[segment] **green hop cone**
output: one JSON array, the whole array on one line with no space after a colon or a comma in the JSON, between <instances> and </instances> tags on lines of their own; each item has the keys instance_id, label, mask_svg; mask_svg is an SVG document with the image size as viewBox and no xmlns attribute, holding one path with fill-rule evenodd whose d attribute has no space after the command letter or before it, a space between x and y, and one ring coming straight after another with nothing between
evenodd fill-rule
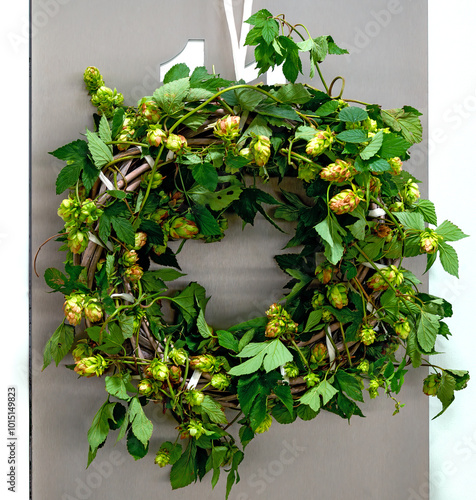
<instances>
[{"instance_id":1,"label":"green hop cone","mask_svg":"<svg viewBox=\"0 0 476 500\"><path fill-rule=\"evenodd\" d=\"M359 336L363 344L368 345L366 346L373 344L376 339L376 333L374 329L371 326L367 325L363 325L359 333Z\"/></svg>"},{"instance_id":2,"label":"green hop cone","mask_svg":"<svg viewBox=\"0 0 476 500\"><path fill-rule=\"evenodd\" d=\"M81 339L83 340L79 340L76 346L72 351L72 356L75 362L76 362L84 358L90 357L93 355L93 351L92 347L88 344L86 339Z\"/></svg>"},{"instance_id":3,"label":"green hop cone","mask_svg":"<svg viewBox=\"0 0 476 500\"><path fill-rule=\"evenodd\" d=\"M201 354L203 355L193 356L190 360L190 368L195 369L205 372L211 372L215 370L216 366L216 359L213 355L207 354Z\"/></svg>"},{"instance_id":4,"label":"green hop cone","mask_svg":"<svg viewBox=\"0 0 476 500\"><path fill-rule=\"evenodd\" d=\"M287 362L284 366L284 371L287 377L291 379L291 378L295 378L299 376L299 369L295 362Z\"/></svg>"},{"instance_id":5,"label":"green hop cone","mask_svg":"<svg viewBox=\"0 0 476 500\"><path fill-rule=\"evenodd\" d=\"M325 295L319 291L315 291L311 300L311 305L314 310L316 310L320 308L325 302Z\"/></svg>"},{"instance_id":6,"label":"green hop cone","mask_svg":"<svg viewBox=\"0 0 476 500\"><path fill-rule=\"evenodd\" d=\"M407 339L411 331L411 326L409 322L406 317L402 317L398 319L398 320L394 325L394 329L398 336L403 340Z\"/></svg>"},{"instance_id":7,"label":"green hop cone","mask_svg":"<svg viewBox=\"0 0 476 500\"><path fill-rule=\"evenodd\" d=\"M196 439L198 439L204 434L205 430L202 423L201 422L197 420L191 419L187 427L188 434Z\"/></svg>"},{"instance_id":8,"label":"green hop cone","mask_svg":"<svg viewBox=\"0 0 476 500\"><path fill-rule=\"evenodd\" d=\"M315 345L314 345L311 351L310 360L311 363L315 364L319 364L323 363L326 359L327 355L327 348L324 344L320 343L319 343Z\"/></svg>"},{"instance_id":9,"label":"green hop cone","mask_svg":"<svg viewBox=\"0 0 476 500\"><path fill-rule=\"evenodd\" d=\"M96 93L93 94L91 98L91 102L97 109L99 115L103 115L110 119L114 115L115 107L122 104L124 99L122 94L118 93L116 89L113 90L103 85L97 89Z\"/></svg>"},{"instance_id":10,"label":"green hop cone","mask_svg":"<svg viewBox=\"0 0 476 500\"><path fill-rule=\"evenodd\" d=\"M174 239L189 239L194 237L200 232L196 223L184 217L177 217L171 221L169 229L169 236Z\"/></svg>"},{"instance_id":11,"label":"green hop cone","mask_svg":"<svg viewBox=\"0 0 476 500\"><path fill-rule=\"evenodd\" d=\"M182 379L182 371L180 367L173 365L169 368L170 373L169 374L170 381L174 384L179 384Z\"/></svg>"},{"instance_id":12,"label":"green hop cone","mask_svg":"<svg viewBox=\"0 0 476 500\"><path fill-rule=\"evenodd\" d=\"M65 316L69 323L74 326L78 325L81 321L81 319L85 301L85 294L73 294L75 293L65 297L65 301L63 307L64 312Z\"/></svg>"},{"instance_id":13,"label":"green hop cone","mask_svg":"<svg viewBox=\"0 0 476 500\"><path fill-rule=\"evenodd\" d=\"M160 116L160 110L157 103L155 101L148 99L145 97L139 101L138 108L139 114L141 118L148 122L155 123L159 122Z\"/></svg>"},{"instance_id":14,"label":"green hop cone","mask_svg":"<svg viewBox=\"0 0 476 500\"><path fill-rule=\"evenodd\" d=\"M62 218L65 223L70 222L74 218L74 214L77 208L77 204L75 199L68 197L62 201L58 209L57 214Z\"/></svg>"},{"instance_id":15,"label":"green hop cone","mask_svg":"<svg viewBox=\"0 0 476 500\"><path fill-rule=\"evenodd\" d=\"M148 397L154 396L160 389L161 385L158 381L151 379L145 378L140 381L137 386L138 391L142 395Z\"/></svg>"},{"instance_id":16,"label":"green hop cone","mask_svg":"<svg viewBox=\"0 0 476 500\"><path fill-rule=\"evenodd\" d=\"M164 179L164 177L161 173L157 171L153 173L150 171L142 175L141 180L141 187L145 188L149 187L148 186L150 182L151 188L152 189L157 189L162 183Z\"/></svg>"},{"instance_id":17,"label":"green hop cone","mask_svg":"<svg viewBox=\"0 0 476 500\"><path fill-rule=\"evenodd\" d=\"M96 323L102 320L103 316L103 312L102 308L98 299L94 298L90 298L86 303L84 307L84 313L87 319L89 319L92 323Z\"/></svg>"},{"instance_id":18,"label":"green hop cone","mask_svg":"<svg viewBox=\"0 0 476 500\"><path fill-rule=\"evenodd\" d=\"M332 132L328 129L329 130L321 130L317 131L313 138L307 143L306 148L306 152L309 156L314 157L322 154L325 150L330 148L334 140L334 136Z\"/></svg>"},{"instance_id":19,"label":"green hop cone","mask_svg":"<svg viewBox=\"0 0 476 500\"><path fill-rule=\"evenodd\" d=\"M139 258L139 257L136 250L132 249L133 250L128 250L123 253L122 258L122 264L126 267L130 267L136 264Z\"/></svg>"},{"instance_id":20,"label":"green hop cone","mask_svg":"<svg viewBox=\"0 0 476 500\"><path fill-rule=\"evenodd\" d=\"M265 313L268 319L275 318L283 315L284 309L280 304L274 303L267 309L266 313Z\"/></svg>"},{"instance_id":21,"label":"green hop cone","mask_svg":"<svg viewBox=\"0 0 476 500\"><path fill-rule=\"evenodd\" d=\"M327 288L327 297L332 306L338 309L342 309L344 307L348 305L347 287L342 283L338 283Z\"/></svg>"},{"instance_id":22,"label":"green hop cone","mask_svg":"<svg viewBox=\"0 0 476 500\"><path fill-rule=\"evenodd\" d=\"M239 124L240 126L240 117L238 116L227 115L222 118L217 120L213 132L215 136L223 139L227 141L231 141L237 137L240 133Z\"/></svg>"},{"instance_id":23,"label":"green hop cone","mask_svg":"<svg viewBox=\"0 0 476 500\"><path fill-rule=\"evenodd\" d=\"M73 228L68 231L67 238L68 246L70 250L73 254L81 254L86 248L89 242L89 233L80 229Z\"/></svg>"},{"instance_id":24,"label":"green hop cone","mask_svg":"<svg viewBox=\"0 0 476 500\"><path fill-rule=\"evenodd\" d=\"M229 376L224 373L217 373L212 376L211 381L211 383L210 381L211 386L220 391L222 391L226 390L229 386L231 382L231 380Z\"/></svg>"},{"instance_id":25,"label":"green hop cone","mask_svg":"<svg viewBox=\"0 0 476 500\"><path fill-rule=\"evenodd\" d=\"M200 391L193 389L191 389L184 393L184 397L186 402L191 406L200 406L202 403L205 397L204 393Z\"/></svg>"},{"instance_id":26,"label":"green hop cone","mask_svg":"<svg viewBox=\"0 0 476 500\"><path fill-rule=\"evenodd\" d=\"M396 157L392 158L386 160L390 164L392 172L395 175L399 175L402 171L402 161L399 157Z\"/></svg>"},{"instance_id":27,"label":"green hop cone","mask_svg":"<svg viewBox=\"0 0 476 500\"><path fill-rule=\"evenodd\" d=\"M124 272L124 277L128 282L133 283L137 283L142 277L144 273L142 267L137 264L135 264L131 266L126 268Z\"/></svg>"},{"instance_id":28,"label":"green hop cone","mask_svg":"<svg viewBox=\"0 0 476 500\"><path fill-rule=\"evenodd\" d=\"M269 430L272 424L272 417L268 414L267 414L261 423L256 427L255 432L255 433L260 434L261 434Z\"/></svg>"},{"instance_id":29,"label":"green hop cone","mask_svg":"<svg viewBox=\"0 0 476 500\"><path fill-rule=\"evenodd\" d=\"M167 138L166 133L161 129L157 127L152 127L152 126L148 128L147 137L147 141L150 146L152 146L159 147Z\"/></svg>"},{"instance_id":30,"label":"green hop cone","mask_svg":"<svg viewBox=\"0 0 476 500\"><path fill-rule=\"evenodd\" d=\"M372 276L367 282L368 286L375 291L380 291L385 290L389 287L389 283L394 286L398 286L402 284L404 280L404 276L402 272L400 272L396 266L392 265L381 269Z\"/></svg>"},{"instance_id":31,"label":"green hop cone","mask_svg":"<svg viewBox=\"0 0 476 500\"><path fill-rule=\"evenodd\" d=\"M380 383L378 379L374 379L370 380L368 389L369 393L371 399L374 399L379 395L378 390L379 386L380 388Z\"/></svg>"},{"instance_id":32,"label":"green hop cone","mask_svg":"<svg viewBox=\"0 0 476 500\"><path fill-rule=\"evenodd\" d=\"M331 323L333 320L334 322L334 317L332 313L328 310L327 309L323 309L322 316L321 320L325 323Z\"/></svg>"},{"instance_id":33,"label":"green hop cone","mask_svg":"<svg viewBox=\"0 0 476 500\"><path fill-rule=\"evenodd\" d=\"M171 151L178 153L182 152L186 149L187 145L187 141L186 140L182 135L170 134L168 136L165 144L167 148Z\"/></svg>"},{"instance_id":34,"label":"green hop cone","mask_svg":"<svg viewBox=\"0 0 476 500\"><path fill-rule=\"evenodd\" d=\"M83 79L89 94L94 94L100 87L104 86L104 82L99 70L95 67L91 66L87 67L83 75Z\"/></svg>"},{"instance_id":35,"label":"green hop cone","mask_svg":"<svg viewBox=\"0 0 476 500\"><path fill-rule=\"evenodd\" d=\"M154 460L155 464L159 466L160 467L164 467L169 464L170 460L170 455L168 451L164 449L160 449L157 453L155 458Z\"/></svg>"},{"instance_id":36,"label":"green hop cone","mask_svg":"<svg viewBox=\"0 0 476 500\"><path fill-rule=\"evenodd\" d=\"M374 133L377 132L378 126L377 122L374 120L370 118L367 118L361 122L364 129Z\"/></svg>"},{"instance_id":37,"label":"green hop cone","mask_svg":"<svg viewBox=\"0 0 476 500\"><path fill-rule=\"evenodd\" d=\"M443 238L437 234L435 230L429 229L425 229L420 235L420 251L423 253L432 254L436 253L438 249L439 242Z\"/></svg>"},{"instance_id":38,"label":"green hop cone","mask_svg":"<svg viewBox=\"0 0 476 500\"><path fill-rule=\"evenodd\" d=\"M368 372L370 368L370 364L368 360L362 360L357 367L358 370L363 373L368 373Z\"/></svg>"},{"instance_id":39,"label":"green hop cone","mask_svg":"<svg viewBox=\"0 0 476 500\"><path fill-rule=\"evenodd\" d=\"M306 383L307 387L311 387L316 386L320 381L320 377L315 373L311 372L304 376L303 378Z\"/></svg>"},{"instance_id":40,"label":"green hop cone","mask_svg":"<svg viewBox=\"0 0 476 500\"><path fill-rule=\"evenodd\" d=\"M177 365L185 365L188 358L188 355L184 348L174 348L170 351L169 356L169 358Z\"/></svg>"},{"instance_id":41,"label":"green hop cone","mask_svg":"<svg viewBox=\"0 0 476 500\"><path fill-rule=\"evenodd\" d=\"M329 283L332 279L332 277L336 269L333 265L327 262L328 263L323 263L316 266L315 273L316 278L320 283L325 284Z\"/></svg>"},{"instance_id":42,"label":"green hop cone","mask_svg":"<svg viewBox=\"0 0 476 500\"><path fill-rule=\"evenodd\" d=\"M380 192L382 185L382 183L380 179L374 176L371 176L369 180L369 191L374 194L378 194Z\"/></svg>"},{"instance_id":43,"label":"green hop cone","mask_svg":"<svg viewBox=\"0 0 476 500\"><path fill-rule=\"evenodd\" d=\"M97 221L101 217L103 210L98 208L94 202L90 199L86 199L82 204L80 209L80 213L79 217L78 222L82 223L91 224Z\"/></svg>"},{"instance_id":44,"label":"green hop cone","mask_svg":"<svg viewBox=\"0 0 476 500\"><path fill-rule=\"evenodd\" d=\"M406 205L411 205L417 201L420 197L420 192L417 183L409 179L402 189L400 193L403 201Z\"/></svg>"},{"instance_id":45,"label":"green hop cone","mask_svg":"<svg viewBox=\"0 0 476 500\"><path fill-rule=\"evenodd\" d=\"M358 194L351 189L345 189L333 197L329 202L329 207L335 214L340 215L344 214L349 213L356 209L361 200Z\"/></svg>"},{"instance_id":46,"label":"green hop cone","mask_svg":"<svg viewBox=\"0 0 476 500\"><path fill-rule=\"evenodd\" d=\"M320 167L318 165L312 164L305 162L299 162L298 167L298 178L305 182L309 183L315 180L318 176L320 171Z\"/></svg>"},{"instance_id":47,"label":"green hop cone","mask_svg":"<svg viewBox=\"0 0 476 500\"><path fill-rule=\"evenodd\" d=\"M156 380L163 382L168 378L170 372L167 364L155 357L146 368L145 371L146 375Z\"/></svg>"},{"instance_id":48,"label":"green hop cone","mask_svg":"<svg viewBox=\"0 0 476 500\"><path fill-rule=\"evenodd\" d=\"M431 396L436 396L438 390L441 383L441 375L436 373L435 373L426 377L423 382L423 391L426 395Z\"/></svg>"},{"instance_id":49,"label":"green hop cone","mask_svg":"<svg viewBox=\"0 0 476 500\"><path fill-rule=\"evenodd\" d=\"M329 182L334 182L339 183L344 182L351 178L356 172L354 168L350 163L340 159L336 159L335 163L330 164L326 167L323 168L320 172L320 178Z\"/></svg>"},{"instance_id":50,"label":"green hop cone","mask_svg":"<svg viewBox=\"0 0 476 500\"><path fill-rule=\"evenodd\" d=\"M394 203L389 205L389 207L388 207L391 212L401 212L405 211L405 206L403 202L398 202L398 201Z\"/></svg>"},{"instance_id":51,"label":"green hop cone","mask_svg":"<svg viewBox=\"0 0 476 500\"><path fill-rule=\"evenodd\" d=\"M250 145L251 153L252 151L254 161L258 166L262 167L267 164L271 154L271 145L270 140L267 136L259 135L253 139Z\"/></svg>"},{"instance_id":52,"label":"green hop cone","mask_svg":"<svg viewBox=\"0 0 476 500\"><path fill-rule=\"evenodd\" d=\"M102 356L98 354L99 355L84 358L76 362L74 369L75 372L82 376L90 377L94 375L98 377L103 374L108 365L106 360Z\"/></svg>"},{"instance_id":53,"label":"green hop cone","mask_svg":"<svg viewBox=\"0 0 476 500\"><path fill-rule=\"evenodd\" d=\"M140 231L135 233L134 240L134 245L133 249L137 251L139 250L146 244L147 240L147 234L144 232Z\"/></svg>"}]
</instances>

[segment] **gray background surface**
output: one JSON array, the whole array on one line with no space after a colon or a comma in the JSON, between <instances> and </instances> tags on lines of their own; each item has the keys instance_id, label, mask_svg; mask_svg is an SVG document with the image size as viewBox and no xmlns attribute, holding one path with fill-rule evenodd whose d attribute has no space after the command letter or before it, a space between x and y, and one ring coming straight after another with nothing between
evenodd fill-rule
<instances>
[{"instance_id":1,"label":"gray background surface","mask_svg":"<svg viewBox=\"0 0 476 500\"><path fill-rule=\"evenodd\" d=\"M234 78L228 30L222 4L219 0L192 0L130 2L119 0L63 2L34 33L32 59L32 246L33 250L62 227L56 211L62 197L54 196L56 177L63 165L47 153L75 139L92 125L92 110L82 83L82 73L89 64L99 67L108 85L119 89L130 104L139 85L147 96L160 84L152 78L160 64L174 57L190 38L205 39L205 65L228 78ZM420 390L424 371L409 374L400 398L407 405L399 415L392 417L393 403L383 397L363 406L366 419L353 418L350 424L334 415L322 413L315 420L286 426L274 423L270 431L254 440L247 448L240 470L241 482L232 489L230 500L307 498L404 500L428 481L428 405ZM105 400L104 380L78 379L74 372L53 365L41 373L43 346L62 319L62 295L51 294L41 278L34 277L32 287L33 308L32 355L32 492L34 500L69 499L188 498L224 498L224 476L213 492L207 476L201 484L172 492L168 480L169 469L159 469L153 462L153 453L137 463L128 455L124 442L108 442L87 471L87 431L97 409ZM274 14L284 12L291 23L303 22L313 35L331 34L339 45L348 48L352 55L329 57L322 71L328 81L341 74L346 80L344 97L379 103L388 108L412 105L427 115L427 5L426 1L328 0L291 2L254 0L253 11L266 7ZM248 226L242 239L240 223L232 223L224 242L215 245L187 244L179 257L189 280L201 283L212 297L207 311L209 323L221 326L261 314L272 301L279 298L286 279L273 263L272 256L281 250L288 238L278 233L266 222L258 220L253 228ZM160 431L154 434L150 449L175 436L173 423L156 408L148 414ZM61 267L62 257L55 241L42 248L37 265L40 276L48 266ZM424 182L427 175L426 142L413 148L412 159L406 167ZM33 0L33 14L45 11L44 2ZM241 1L235 1L237 22L241 22Z\"/></svg>"}]
</instances>

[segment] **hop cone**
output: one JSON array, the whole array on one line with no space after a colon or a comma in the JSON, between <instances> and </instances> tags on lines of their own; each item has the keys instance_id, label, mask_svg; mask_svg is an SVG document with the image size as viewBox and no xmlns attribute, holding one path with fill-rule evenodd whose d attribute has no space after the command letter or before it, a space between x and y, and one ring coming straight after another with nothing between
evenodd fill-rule
<instances>
[{"instance_id":1,"label":"hop cone","mask_svg":"<svg viewBox=\"0 0 476 500\"><path fill-rule=\"evenodd\" d=\"M327 292L327 297L329 301L335 308L340 309L348 305L347 288L343 283L339 283L328 287Z\"/></svg>"},{"instance_id":2,"label":"hop cone","mask_svg":"<svg viewBox=\"0 0 476 500\"><path fill-rule=\"evenodd\" d=\"M310 156L314 157L319 155L323 153L326 149L330 148L331 144L333 143L334 139L333 132L320 130L321 131L317 131L313 138L307 143L306 148L306 153Z\"/></svg>"},{"instance_id":3,"label":"hop cone","mask_svg":"<svg viewBox=\"0 0 476 500\"><path fill-rule=\"evenodd\" d=\"M423 391L426 395L430 396L434 396L437 394L439 387L441 383L441 375L436 373L430 375L424 379L423 387Z\"/></svg>"},{"instance_id":4,"label":"hop cone","mask_svg":"<svg viewBox=\"0 0 476 500\"><path fill-rule=\"evenodd\" d=\"M104 86L104 82L102 77L99 71L96 67L91 66L86 68L83 77L85 84L89 94L94 94L100 87Z\"/></svg>"},{"instance_id":5,"label":"hop cone","mask_svg":"<svg viewBox=\"0 0 476 500\"><path fill-rule=\"evenodd\" d=\"M321 179L331 182L335 182L337 183L344 182L354 175L356 174L355 170L351 164L338 158L335 162L322 169L319 175L320 175Z\"/></svg>"},{"instance_id":6,"label":"hop cone","mask_svg":"<svg viewBox=\"0 0 476 500\"><path fill-rule=\"evenodd\" d=\"M360 202L360 198L355 192L350 189L345 189L333 197L329 202L329 206L332 211L338 215L352 212L356 208Z\"/></svg>"}]
</instances>

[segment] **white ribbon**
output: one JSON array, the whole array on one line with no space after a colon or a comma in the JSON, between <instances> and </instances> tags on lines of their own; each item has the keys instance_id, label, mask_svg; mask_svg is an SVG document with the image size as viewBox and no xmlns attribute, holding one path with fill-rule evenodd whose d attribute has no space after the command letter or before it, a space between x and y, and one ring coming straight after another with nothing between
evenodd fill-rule
<instances>
[{"instance_id":1,"label":"white ribbon","mask_svg":"<svg viewBox=\"0 0 476 500\"><path fill-rule=\"evenodd\" d=\"M186 388L189 389L194 389L197 385L201 376L202 372L200 370L196 369L195 369L188 383Z\"/></svg>"},{"instance_id":2,"label":"white ribbon","mask_svg":"<svg viewBox=\"0 0 476 500\"><path fill-rule=\"evenodd\" d=\"M113 246L110 241L107 241L106 244L102 244L104 243L98 239L93 233L89 232L88 234L89 240L103 248L107 248L108 250L113 251Z\"/></svg>"},{"instance_id":3,"label":"white ribbon","mask_svg":"<svg viewBox=\"0 0 476 500\"><path fill-rule=\"evenodd\" d=\"M380 217L385 215L387 213L381 208L377 208L375 209L369 210L368 215L370 217Z\"/></svg>"},{"instance_id":4,"label":"white ribbon","mask_svg":"<svg viewBox=\"0 0 476 500\"><path fill-rule=\"evenodd\" d=\"M327 331L328 335L326 335L326 345L328 352L330 363L332 370L335 366L335 356L336 354L333 343L331 341L332 333L330 327L330 325L327 325Z\"/></svg>"},{"instance_id":5,"label":"white ribbon","mask_svg":"<svg viewBox=\"0 0 476 500\"><path fill-rule=\"evenodd\" d=\"M136 301L135 300L134 296L128 293L115 293L117 294L113 294L109 297L114 298L121 298L127 301L132 303Z\"/></svg>"},{"instance_id":6,"label":"white ribbon","mask_svg":"<svg viewBox=\"0 0 476 500\"><path fill-rule=\"evenodd\" d=\"M285 365L281 365L280 367L280 371L284 381L289 384L290 380L285 371L284 366Z\"/></svg>"},{"instance_id":7,"label":"white ribbon","mask_svg":"<svg viewBox=\"0 0 476 500\"><path fill-rule=\"evenodd\" d=\"M110 180L106 177L102 171L101 171L99 175L99 177L108 190L113 190L115 189L114 186Z\"/></svg>"}]
</instances>

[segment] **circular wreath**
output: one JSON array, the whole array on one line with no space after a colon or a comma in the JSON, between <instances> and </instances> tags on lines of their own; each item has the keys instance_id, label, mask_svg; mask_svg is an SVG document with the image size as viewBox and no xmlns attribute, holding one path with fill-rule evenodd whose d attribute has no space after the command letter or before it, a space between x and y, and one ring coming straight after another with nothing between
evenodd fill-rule
<instances>
[{"instance_id":1,"label":"circular wreath","mask_svg":"<svg viewBox=\"0 0 476 500\"><path fill-rule=\"evenodd\" d=\"M149 404L160 404L177 419L178 441L164 443L154 454L158 466L172 465L170 480L173 488L189 485L213 469L212 485L216 484L222 466L228 466L227 494L239 477L237 469L247 443L270 428L273 419L280 423L314 419L322 409L348 419L361 413L364 389L373 399L381 393L393 398L397 413L403 405L396 399L409 366L432 366L434 372L424 379L423 392L440 398L444 411L470 378L467 372L436 367L422 357L433 353L437 336L451 335L443 319L453 314L447 300L418 291L418 277L402 267L403 258L427 254L427 271L439 256L444 269L457 277L459 261L450 242L467 236L449 220L438 225L433 202L421 199L417 179L401 168L411 145L422 140L419 112L411 107L383 110L381 106L342 98L343 81L339 76L328 87L318 67L327 54L346 53L329 37L305 38L282 18L262 9L248 20L253 25L246 43L256 45L255 54L260 74L281 63L289 83L282 85L250 85L228 81L200 67L192 72L182 63L167 72L162 86L133 106L124 105L121 93L106 87L98 68L88 66L83 77L93 105L96 131L86 130L86 140L77 140L50 153L67 163L56 179L56 194L70 191L57 210L65 226L56 236L67 255L64 271L48 268L44 276L50 288L65 295L64 319L45 347L44 368L72 353L74 371L83 377L104 376L107 398L94 417L89 433L89 465L112 429L127 439L127 450L136 459L146 456L154 427L143 409ZM194 282L172 294L166 284L182 276L176 254L188 239L217 243L225 236L229 213L237 214L245 224L253 224L258 212L279 230L279 220L295 222L295 232L287 246L299 251L275 256L276 263L290 278L282 301L270 305L262 316L218 331L207 323L205 311L208 299L204 287ZM301 67L298 52L309 52L312 68L318 71L325 91L295 82ZM299 194L281 190L279 199L260 188L271 178L295 177L303 182ZM233 422L240 424L238 439L227 431ZM332 85L342 80L341 94L332 98ZM180 248L175 253L167 243L180 239ZM169 303L174 316L167 318L162 304ZM275 206L273 215L264 205ZM292 40L296 32L303 41Z\"/></svg>"}]
</instances>

